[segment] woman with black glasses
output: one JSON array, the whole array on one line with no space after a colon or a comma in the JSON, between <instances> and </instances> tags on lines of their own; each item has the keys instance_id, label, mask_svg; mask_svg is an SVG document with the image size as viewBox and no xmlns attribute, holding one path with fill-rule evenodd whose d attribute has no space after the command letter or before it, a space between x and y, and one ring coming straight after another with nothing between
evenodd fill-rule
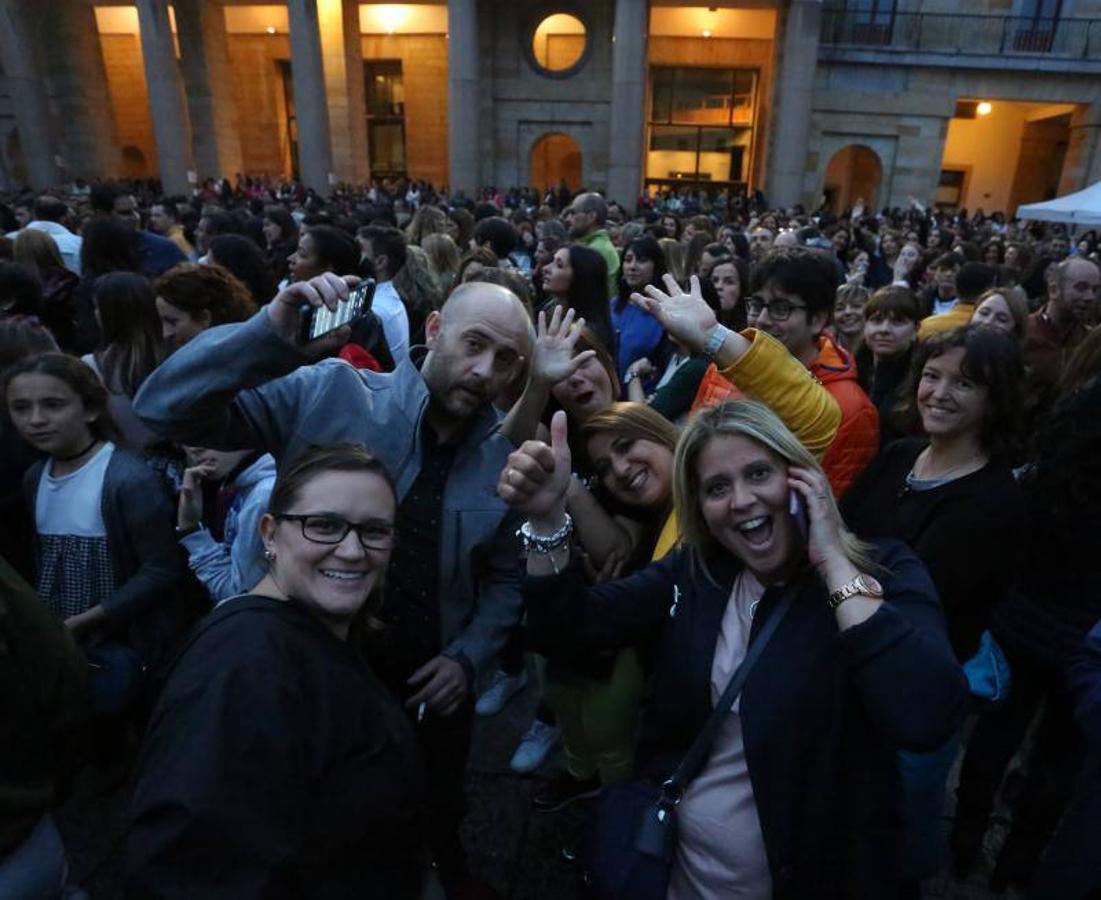
<instances>
[{"instance_id":1,"label":"woman with black glasses","mask_svg":"<svg viewBox=\"0 0 1101 900\"><path fill-rule=\"evenodd\" d=\"M382 464L359 445L343 445L307 451L278 478L260 528L270 570L252 592L223 602L195 629L173 666L151 722L136 774L127 848L128 896L230 898L303 897L411 898L423 896L430 867L424 834L422 773L411 723L371 670L360 649L362 634L374 626L371 613L394 543L395 493Z\"/></svg>"}]
</instances>

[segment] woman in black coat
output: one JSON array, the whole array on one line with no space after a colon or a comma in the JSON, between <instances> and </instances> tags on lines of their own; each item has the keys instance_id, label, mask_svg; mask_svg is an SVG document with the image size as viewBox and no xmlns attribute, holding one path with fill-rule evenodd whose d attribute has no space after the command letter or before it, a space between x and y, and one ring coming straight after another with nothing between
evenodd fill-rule
<instances>
[{"instance_id":1,"label":"woman in black coat","mask_svg":"<svg viewBox=\"0 0 1101 900\"><path fill-rule=\"evenodd\" d=\"M251 593L223 602L197 626L174 664L156 708L138 765L127 846L127 896L195 898L419 898L427 880L429 860L424 839L422 774L411 724L357 649L362 627L369 627L366 603L386 568L393 544L395 496L382 465L361 447L344 445L307 451L277 481L261 530L271 571Z\"/></svg>"},{"instance_id":2,"label":"woman in black coat","mask_svg":"<svg viewBox=\"0 0 1101 900\"><path fill-rule=\"evenodd\" d=\"M678 442L674 477L682 546L629 578L588 588L570 551L564 501L571 470L564 413L552 419L551 445L530 441L511 455L498 487L502 497L528 519L522 530L529 548L524 591L533 645L553 659L573 660L639 644L653 655L653 691L638 757L639 774L659 782L669 776L703 725L725 684L786 590L795 599L719 731L708 762L677 807L678 837L668 897L772 896L777 898L890 897L896 808L896 748L926 749L936 746L957 727L966 701L966 683L948 644L935 592L922 565L900 544L863 545L844 529L821 467L773 413L761 404L742 401L711 408L694 419Z\"/></svg>"},{"instance_id":3,"label":"woman in black coat","mask_svg":"<svg viewBox=\"0 0 1101 900\"><path fill-rule=\"evenodd\" d=\"M915 350L909 383L904 387L911 426L920 425L928 437L898 440L882 450L845 496L842 506L847 524L863 539L892 538L906 542L928 568L945 613L949 637L957 659L963 664L983 651L982 659L999 652L981 644L993 607L1009 595L1026 546L1027 519L1021 493L1012 473L1009 452L1020 402L1023 369L1017 342L1005 334L985 327L968 327L928 339ZM933 754L902 754L906 847L900 869L910 883L910 895L920 890L920 880L934 874L942 864L943 836L939 821L945 785L963 734L956 734Z\"/></svg>"}]
</instances>

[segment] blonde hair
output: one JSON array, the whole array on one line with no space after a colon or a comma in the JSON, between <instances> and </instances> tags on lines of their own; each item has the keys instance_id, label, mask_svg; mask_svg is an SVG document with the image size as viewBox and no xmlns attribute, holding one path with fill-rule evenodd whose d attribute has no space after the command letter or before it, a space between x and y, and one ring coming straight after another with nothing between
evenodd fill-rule
<instances>
[{"instance_id":1,"label":"blonde hair","mask_svg":"<svg viewBox=\"0 0 1101 900\"><path fill-rule=\"evenodd\" d=\"M600 433L613 433L633 439L648 440L666 447L671 451L675 449L677 441L677 429L670 421L646 404L634 402L617 402L587 419L581 429L582 436L587 438Z\"/></svg>"},{"instance_id":2,"label":"blonde hair","mask_svg":"<svg viewBox=\"0 0 1101 900\"><path fill-rule=\"evenodd\" d=\"M417 209L405 231L405 235L409 244L420 246L427 236L434 234L446 233L448 219L446 214L439 208L429 205L423 205Z\"/></svg>"},{"instance_id":3,"label":"blonde hair","mask_svg":"<svg viewBox=\"0 0 1101 900\"><path fill-rule=\"evenodd\" d=\"M427 258L430 270L445 290L451 286L458 272L460 257L458 246L447 233L428 234L422 239L421 246Z\"/></svg>"},{"instance_id":4,"label":"blonde hair","mask_svg":"<svg viewBox=\"0 0 1101 900\"><path fill-rule=\"evenodd\" d=\"M663 253L667 268L678 283L685 284L687 277L687 248L683 243L673 238L666 237L658 240Z\"/></svg>"},{"instance_id":5,"label":"blonde hair","mask_svg":"<svg viewBox=\"0 0 1101 900\"><path fill-rule=\"evenodd\" d=\"M718 546L703 517L699 499L700 485L696 465L700 454L713 439L725 436L741 436L751 439L779 456L789 465L823 473L820 464L770 408L756 401L738 400L703 409L694 416L680 437L675 453L673 487L677 522L682 541L692 555L693 564L698 564L710 578L704 559L705 554ZM861 571L874 571L881 568L874 562L871 545L861 541L841 524L840 533L841 546L847 558ZM831 513L840 523L841 517L832 493L827 491L825 499Z\"/></svg>"}]
</instances>

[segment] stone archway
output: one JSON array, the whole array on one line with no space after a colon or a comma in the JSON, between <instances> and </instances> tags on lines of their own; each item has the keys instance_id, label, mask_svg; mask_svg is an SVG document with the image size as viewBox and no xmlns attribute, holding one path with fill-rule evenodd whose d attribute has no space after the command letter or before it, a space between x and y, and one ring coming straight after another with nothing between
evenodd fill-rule
<instances>
[{"instance_id":1,"label":"stone archway","mask_svg":"<svg viewBox=\"0 0 1101 900\"><path fill-rule=\"evenodd\" d=\"M850 209L858 200L862 200L866 209L876 210L882 183L883 167L879 156L873 149L861 144L851 144L843 147L832 156L826 169L824 190L828 198L831 211L838 215Z\"/></svg>"},{"instance_id":2,"label":"stone archway","mask_svg":"<svg viewBox=\"0 0 1101 900\"><path fill-rule=\"evenodd\" d=\"M564 179L572 193L580 190L582 183L582 153L580 145L573 137L561 132L551 132L540 137L533 144L530 153L530 183L540 190L555 187Z\"/></svg>"}]
</instances>

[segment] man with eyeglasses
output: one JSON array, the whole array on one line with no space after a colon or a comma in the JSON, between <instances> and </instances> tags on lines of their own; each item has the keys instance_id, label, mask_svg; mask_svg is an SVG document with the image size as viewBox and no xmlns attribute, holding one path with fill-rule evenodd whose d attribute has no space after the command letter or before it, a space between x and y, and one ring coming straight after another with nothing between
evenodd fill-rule
<instances>
[{"instance_id":1,"label":"man with eyeglasses","mask_svg":"<svg viewBox=\"0 0 1101 900\"><path fill-rule=\"evenodd\" d=\"M498 430L500 416L491 402L521 371L534 343L534 328L520 301L504 287L477 282L458 287L442 310L430 314L425 325L427 352L419 368L407 357L390 373L363 372L336 358L309 364L349 339L346 327L302 346L298 337L302 305L335 307L349 294L347 281L328 273L290 286L246 323L210 329L177 352L148 378L135 402L136 413L157 433L188 444L229 449L251 447L268 451L282 464L313 445L361 442L382 460L394 479L399 500L394 543L380 618L389 626L368 652L372 667L416 720L433 808L430 818L436 859L445 888L456 889L469 879L458 833L464 810L463 788L473 720L472 688L476 673L494 660L520 613L515 522L495 489L512 445ZM305 538L324 541L347 529L345 522L301 522ZM366 529L359 532L364 542L381 540Z\"/></svg>"},{"instance_id":2,"label":"man with eyeglasses","mask_svg":"<svg viewBox=\"0 0 1101 900\"><path fill-rule=\"evenodd\" d=\"M878 414L874 404L858 384L856 363L852 355L835 343L824 330L829 321L835 302L836 280L833 264L826 252L800 247L782 247L769 251L754 268L747 314L749 324L776 337L822 384L840 405L842 418L836 437L821 461L836 496L840 497L877 453L879 442Z\"/></svg>"}]
</instances>

